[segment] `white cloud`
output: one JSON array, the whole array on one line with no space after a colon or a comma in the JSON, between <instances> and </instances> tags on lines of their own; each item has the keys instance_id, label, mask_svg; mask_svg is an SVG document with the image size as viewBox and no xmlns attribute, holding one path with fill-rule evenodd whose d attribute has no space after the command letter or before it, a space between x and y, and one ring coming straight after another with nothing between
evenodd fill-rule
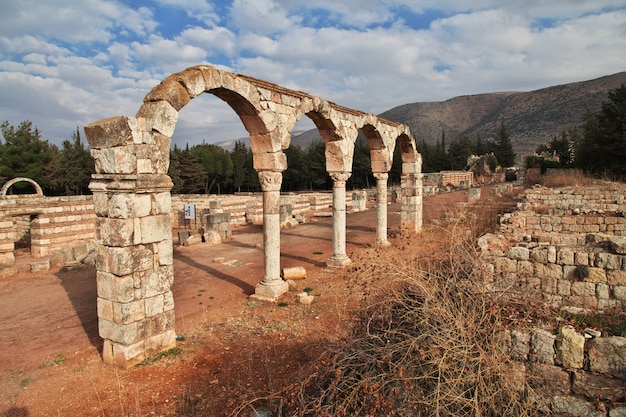
<instances>
[{"instance_id":1,"label":"white cloud","mask_svg":"<svg viewBox=\"0 0 626 417\"><path fill-rule=\"evenodd\" d=\"M166 76L194 65L206 63L317 95L355 109L377 113L408 102L448 99L457 95L508 90L528 90L593 78L626 69L626 8L621 0L557 0L553 1L447 0L234 0L228 4L209 0L156 0L148 7L136 7L133 0L25 0L0 3L0 117L15 124L28 118L43 131L44 137L67 138L76 126L114 115L134 115L146 94ZM246 133L233 110L214 96L208 100L197 98L182 110L175 136L180 141L223 140ZM416 16L401 16L394 12L409 9L418 15L420 29L411 27ZM176 19L159 22L155 19L175 13Z\"/></svg>"},{"instance_id":2,"label":"white cloud","mask_svg":"<svg viewBox=\"0 0 626 417\"><path fill-rule=\"evenodd\" d=\"M296 16L289 16L286 9L272 0L234 0L231 12L231 24L239 31L243 33L250 32L256 33L262 35L269 35L285 31L293 27L299 23L300 18Z\"/></svg>"},{"instance_id":3,"label":"white cloud","mask_svg":"<svg viewBox=\"0 0 626 417\"><path fill-rule=\"evenodd\" d=\"M157 4L179 8L185 11L188 16L196 20L201 21L210 26L216 25L220 19L219 15L216 13L214 5L210 1L204 0L156 0Z\"/></svg>"}]
</instances>

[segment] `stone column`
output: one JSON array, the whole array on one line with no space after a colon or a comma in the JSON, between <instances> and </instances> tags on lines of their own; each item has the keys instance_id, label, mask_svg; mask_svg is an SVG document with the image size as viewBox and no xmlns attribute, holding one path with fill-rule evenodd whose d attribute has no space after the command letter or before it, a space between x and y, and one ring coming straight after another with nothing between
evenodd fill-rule
<instances>
[{"instance_id":1,"label":"stone column","mask_svg":"<svg viewBox=\"0 0 626 417\"><path fill-rule=\"evenodd\" d=\"M266 301L273 301L288 290L288 283L282 279L280 273L280 191L282 180L282 173L273 171L261 171L258 173L263 193L263 227L264 261L265 271L263 279L255 288L255 294L250 298Z\"/></svg>"},{"instance_id":2,"label":"stone column","mask_svg":"<svg viewBox=\"0 0 626 417\"><path fill-rule=\"evenodd\" d=\"M421 230L422 226L422 181L423 175L421 172L421 163L418 162L402 163L401 188L401 226L402 230L414 231L415 232Z\"/></svg>"},{"instance_id":3,"label":"stone column","mask_svg":"<svg viewBox=\"0 0 626 417\"><path fill-rule=\"evenodd\" d=\"M377 181L376 187L377 195L377 215L376 244L380 246L389 246L390 244L387 238L387 187L388 173L373 173Z\"/></svg>"},{"instance_id":4,"label":"stone column","mask_svg":"<svg viewBox=\"0 0 626 417\"><path fill-rule=\"evenodd\" d=\"M148 132L136 118L117 117L103 120L84 127L97 168L90 183L96 216L96 252L97 306L99 333L103 340L103 361L127 368L176 345L176 336L174 328L174 299L170 288L174 278L172 232L170 215L172 182L166 174L169 155L169 140L154 132Z\"/></svg>"},{"instance_id":5,"label":"stone column","mask_svg":"<svg viewBox=\"0 0 626 417\"><path fill-rule=\"evenodd\" d=\"M347 179L351 176L351 172L332 172L330 174L333 181L333 255L327 261L328 267L342 267L352 262L346 253L346 192L345 188Z\"/></svg>"}]
</instances>

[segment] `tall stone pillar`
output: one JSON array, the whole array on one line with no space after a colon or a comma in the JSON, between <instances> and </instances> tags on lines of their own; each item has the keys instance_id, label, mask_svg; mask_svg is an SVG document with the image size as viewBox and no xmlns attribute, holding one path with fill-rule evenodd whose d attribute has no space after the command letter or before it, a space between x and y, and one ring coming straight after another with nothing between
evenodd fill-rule
<instances>
[{"instance_id":1,"label":"tall stone pillar","mask_svg":"<svg viewBox=\"0 0 626 417\"><path fill-rule=\"evenodd\" d=\"M423 221L422 214L423 207L422 194L422 181L423 175L421 172L421 158L418 162L402 163L401 188L401 229L411 231L417 231L421 230Z\"/></svg>"},{"instance_id":2,"label":"tall stone pillar","mask_svg":"<svg viewBox=\"0 0 626 417\"><path fill-rule=\"evenodd\" d=\"M250 298L268 301L273 301L288 290L288 283L281 278L280 271L280 191L282 180L282 173L274 171L261 171L258 173L263 193L263 233L265 273L263 279L255 288L255 294Z\"/></svg>"},{"instance_id":3,"label":"tall stone pillar","mask_svg":"<svg viewBox=\"0 0 626 417\"><path fill-rule=\"evenodd\" d=\"M104 340L103 361L127 368L176 345L174 325L174 299L170 288L173 281L173 252L170 214L172 182L166 174L169 160L169 139L155 132L147 132L144 119L117 117L99 121L85 127L96 169L90 184L97 218L96 233L97 305L99 333Z\"/></svg>"},{"instance_id":4,"label":"tall stone pillar","mask_svg":"<svg viewBox=\"0 0 626 417\"><path fill-rule=\"evenodd\" d=\"M346 182L352 173L349 172L332 172L330 175L333 181L333 255L327 261L327 265L331 267L342 267L352 262L346 253Z\"/></svg>"},{"instance_id":5,"label":"tall stone pillar","mask_svg":"<svg viewBox=\"0 0 626 417\"><path fill-rule=\"evenodd\" d=\"M390 244L387 234L387 187L388 173L373 173L377 181L376 187L377 197L377 213L376 244L380 246L389 246Z\"/></svg>"}]
</instances>

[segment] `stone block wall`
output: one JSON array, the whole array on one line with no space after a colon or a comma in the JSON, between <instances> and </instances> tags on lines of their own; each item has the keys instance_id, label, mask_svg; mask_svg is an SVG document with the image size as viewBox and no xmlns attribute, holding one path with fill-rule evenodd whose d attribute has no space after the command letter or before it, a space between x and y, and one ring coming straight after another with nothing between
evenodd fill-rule
<instances>
[{"instance_id":1,"label":"stone block wall","mask_svg":"<svg viewBox=\"0 0 626 417\"><path fill-rule=\"evenodd\" d=\"M626 414L626 337L603 337L590 328L584 333L577 332L572 326L562 326L556 333L543 329L511 330L500 333L500 340L509 351L513 359L522 365L529 383L541 397L536 399L540 409L550 410L558 414L588 416L622 416Z\"/></svg>"},{"instance_id":2,"label":"stone block wall","mask_svg":"<svg viewBox=\"0 0 626 417\"><path fill-rule=\"evenodd\" d=\"M626 185L613 183L599 183L589 187L568 187L556 189L537 187L525 191L520 197L517 211L503 215L498 233L482 236L477 244L483 252L484 266L493 274L494 280L489 284L492 290L506 290L514 297L536 297L548 306L577 314L600 312L619 314L626 310L626 238L621 225L626 224L624 199ZM539 328L506 331L501 335L503 344L509 348L512 356L520 365L530 383L541 396L537 401L540 409L563 415L606 416L626 416L626 338L615 336L608 337L595 329L586 329L583 333L570 326L562 326L554 330Z\"/></svg>"},{"instance_id":3,"label":"stone block wall","mask_svg":"<svg viewBox=\"0 0 626 417\"><path fill-rule=\"evenodd\" d=\"M15 243L22 239L30 239L30 249L32 257L41 258L49 256L54 252L82 243L93 244L95 237L96 220L92 196L34 197L23 198L19 196L12 195L0 198L0 264L10 263L14 262L14 255Z\"/></svg>"},{"instance_id":4,"label":"stone block wall","mask_svg":"<svg viewBox=\"0 0 626 417\"><path fill-rule=\"evenodd\" d=\"M231 217L230 224L234 226L250 223L263 224L263 202L261 193L251 193L242 195L172 195L172 224L174 229L197 228L207 225L202 223L203 215L210 213L229 213ZM313 193L282 194L279 202L283 206L291 206L290 215L294 216L301 215L311 211L326 210L332 206L332 194L325 192ZM195 204L196 222L184 219L184 204ZM352 198L348 198L346 203L348 207L354 207L361 208L364 202L360 201L353 203ZM362 194L356 193L358 200Z\"/></svg>"},{"instance_id":5,"label":"stone block wall","mask_svg":"<svg viewBox=\"0 0 626 417\"><path fill-rule=\"evenodd\" d=\"M517 211L502 216L495 250L488 250L485 260L499 281L498 286L515 285L538 295L553 307L587 311L626 310L626 238L624 232L626 225L626 205L624 201L626 185L613 183L602 183L592 187L569 187L557 189L538 187L526 190L521 196ZM488 245L489 235L482 238L483 245Z\"/></svg>"}]
</instances>

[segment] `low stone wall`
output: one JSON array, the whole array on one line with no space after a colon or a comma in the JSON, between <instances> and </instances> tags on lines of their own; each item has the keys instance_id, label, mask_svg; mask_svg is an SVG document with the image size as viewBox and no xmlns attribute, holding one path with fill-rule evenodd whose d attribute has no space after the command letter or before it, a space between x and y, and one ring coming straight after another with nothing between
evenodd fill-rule
<instances>
[{"instance_id":1,"label":"low stone wall","mask_svg":"<svg viewBox=\"0 0 626 417\"><path fill-rule=\"evenodd\" d=\"M172 195L172 224L174 229L193 228L198 228L202 226L202 217L208 214L221 213L227 213L231 215L231 225L235 226L248 223L257 224L263 224L263 205L261 192L239 195ZM299 216L311 212L329 210L332 206L332 193L328 192L285 194L281 195L282 214L289 216ZM365 209L367 194L364 190L347 193L346 204L349 211L359 211ZM184 204L194 204L196 218L191 220L184 220Z\"/></svg>"},{"instance_id":2,"label":"low stone wall","mask_svg":"<svg viewBox=\"0 0 626 417\"><path fill-rule=\"evenodd\" d=\"M598 332L591 329L579 334L572 326L562 326L556 334L544 329L535 329L507 331L500 334L501 342L508 348L514 360L518 361L531 386L540 394L542 398L533 398L537 403L540 411L550 411L572 416L626 416L626 344L626 337L601 337Z\"/></svg>"},{"instance_id":3,"label":"low stone wall","mask_svg":"<svg viewBox=\"0 0 626 417\"><path fill-rule=\"evenodd\" d=\"M572 187L557 189L537 187L525 191L521 196L517 211L503 216L498 235L488 235L481 238L481 244L487 254L484 259L495 274L499 286L512 284L538 294L553 307L599 311L613 309L626 310L626 216L626 205L624 201L626 186L614 183L603 183L592 187Z\"/></svg>"},{"instance_id":4,"label":"low stone wall","mask_svg":"<svg viewBox=\"0 0 626 417\"><path fill-rule=\"evenodd\" d=\"M11 195L0 198L0 264L12 264L15 259L14 254L15 246L30 247L31 255L36 258L48 257L54 252L82 244L93 244L95 237L96 218L95 218L93 201L91 196L50 197L34 196L21 196Z\"/></svg>"},{"instance_id":5,"label":"low stone wall","mask_svg":"<svg viewBox=\"0 0 626 417\"><path fill-rule=\"evenodd\" d=\"M626 310L626 238L623 233L626 224L625 185L613 183L600 183L590 187L569 187L554 189L535 187L522 192L516 211L502 216L499 232L481 237L477 243L483 254L483 266L495 277L489 284L490 290L503 292L523 303L526 297L574 314L589 314L600 312L619 314ZM501 334L503 344L509 347L513 358L520 364L520 371L541 396L536 400L541 411L573 416L626 416L626 338L617 336L607 337L594 329L587 329L583 332L576 331L572 326L562 326L554 330L543 329L511 330Z\"/></svg>"}]
</instances>

